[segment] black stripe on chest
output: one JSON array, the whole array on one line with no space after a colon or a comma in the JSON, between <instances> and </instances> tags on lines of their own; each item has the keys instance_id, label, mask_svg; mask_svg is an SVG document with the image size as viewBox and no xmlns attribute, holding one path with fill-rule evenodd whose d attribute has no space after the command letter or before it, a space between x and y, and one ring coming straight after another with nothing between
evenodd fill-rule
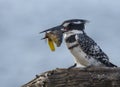
<instances>
[{"instance_id":1,"label":"black stripe on chest","mask_svg":"<svg viewBox=\"0 0 120 87\"><path fill-rule=\"evenodd\" d=\"M72 43L76 41L75 36L76 35L71 35L70 37L66 38L65 42L66 41L68 43Z\"/></svg>"}]
</instances>

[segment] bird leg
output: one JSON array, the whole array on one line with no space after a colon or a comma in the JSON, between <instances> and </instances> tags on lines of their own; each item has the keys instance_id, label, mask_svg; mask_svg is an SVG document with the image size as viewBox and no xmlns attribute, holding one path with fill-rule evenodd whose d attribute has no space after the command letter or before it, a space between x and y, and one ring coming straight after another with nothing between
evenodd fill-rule
<instances>
[{"instance_id":1,"label":"bird leg","mask_svg":"<svg viewBox=\"0 0 120 87\"><path fill-rule=\"evenodd\" d=\"M69 67L68 69L71 69L77 66L76 62L75 64Z\"/></svg>"}]
</instances>

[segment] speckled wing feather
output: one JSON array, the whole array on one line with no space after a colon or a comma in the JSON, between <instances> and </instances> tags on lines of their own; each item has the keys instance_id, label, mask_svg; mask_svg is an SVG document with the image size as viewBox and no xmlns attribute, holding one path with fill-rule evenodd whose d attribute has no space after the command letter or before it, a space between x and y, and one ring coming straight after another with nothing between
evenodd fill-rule
<instances>
[{"instance_id":1,"label":"speckled wing feather","mask_svg":"<svg viewBox=\"0 0 120 87\"><path fill-rule=\"evenodd\" d=\"M117 67L117 66L113 64L110 62L109 63L109 58L108 57L97 44L95 41L85 34L77 34L76 38L81 47L81 49L89 56L87 57L91 57L97 60L103 64L108 67Z\"/></svg>"}]
</instances>

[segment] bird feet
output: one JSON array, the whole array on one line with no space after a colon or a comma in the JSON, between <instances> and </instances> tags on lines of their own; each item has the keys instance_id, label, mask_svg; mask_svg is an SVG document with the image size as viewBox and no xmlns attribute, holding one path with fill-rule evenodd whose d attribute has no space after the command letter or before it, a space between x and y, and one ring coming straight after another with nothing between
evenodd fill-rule
<instances>
[{"instance_id":1,"label":"bird feet","mask_svg":"<svg viewBox=\"0 0 120 87\"><path fill-rule=\"evenodd\" d=\"M91 68L94 67L93 65L89 65L89 66L79 68L82 70L86 71ZM75 64L69 67L68 70L69 70L76 67L77 66L76 62Z\"/></svg>"},{"instance_id":2,"label":"bird feet","mask_svg":"<svg viewBox=\"0 0 120 87\"><path fill-rule=\"evenodd\" d=\"M76 62L75 64L69 67L68 69L71 69L77 66Z\"/></svg>"}]
</instances>

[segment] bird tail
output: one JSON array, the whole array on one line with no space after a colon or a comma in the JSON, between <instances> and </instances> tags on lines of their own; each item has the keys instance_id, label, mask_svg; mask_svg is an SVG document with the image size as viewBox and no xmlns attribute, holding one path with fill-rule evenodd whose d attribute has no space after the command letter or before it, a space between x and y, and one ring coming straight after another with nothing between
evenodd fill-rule
<instances>
[{"instance_id":1,"label":"bird tail","mask_svg":"<svg viewBox=\"0 0 120 87\"><path fill-rule=\"evenodd\" d=\"M102 58L97 59L107 67L118 67L112 63L108 60L105 60Z\"/></svg>"},{"instance_id":2,"label":"bird tail","mask_svg":"<svg viewBox=\"0 0 120 87\"><path fill-rule=\"evenodd\" d=\"M118 67L110 62L105 66L110 67Z\"/></svg>"}]
</instances>

